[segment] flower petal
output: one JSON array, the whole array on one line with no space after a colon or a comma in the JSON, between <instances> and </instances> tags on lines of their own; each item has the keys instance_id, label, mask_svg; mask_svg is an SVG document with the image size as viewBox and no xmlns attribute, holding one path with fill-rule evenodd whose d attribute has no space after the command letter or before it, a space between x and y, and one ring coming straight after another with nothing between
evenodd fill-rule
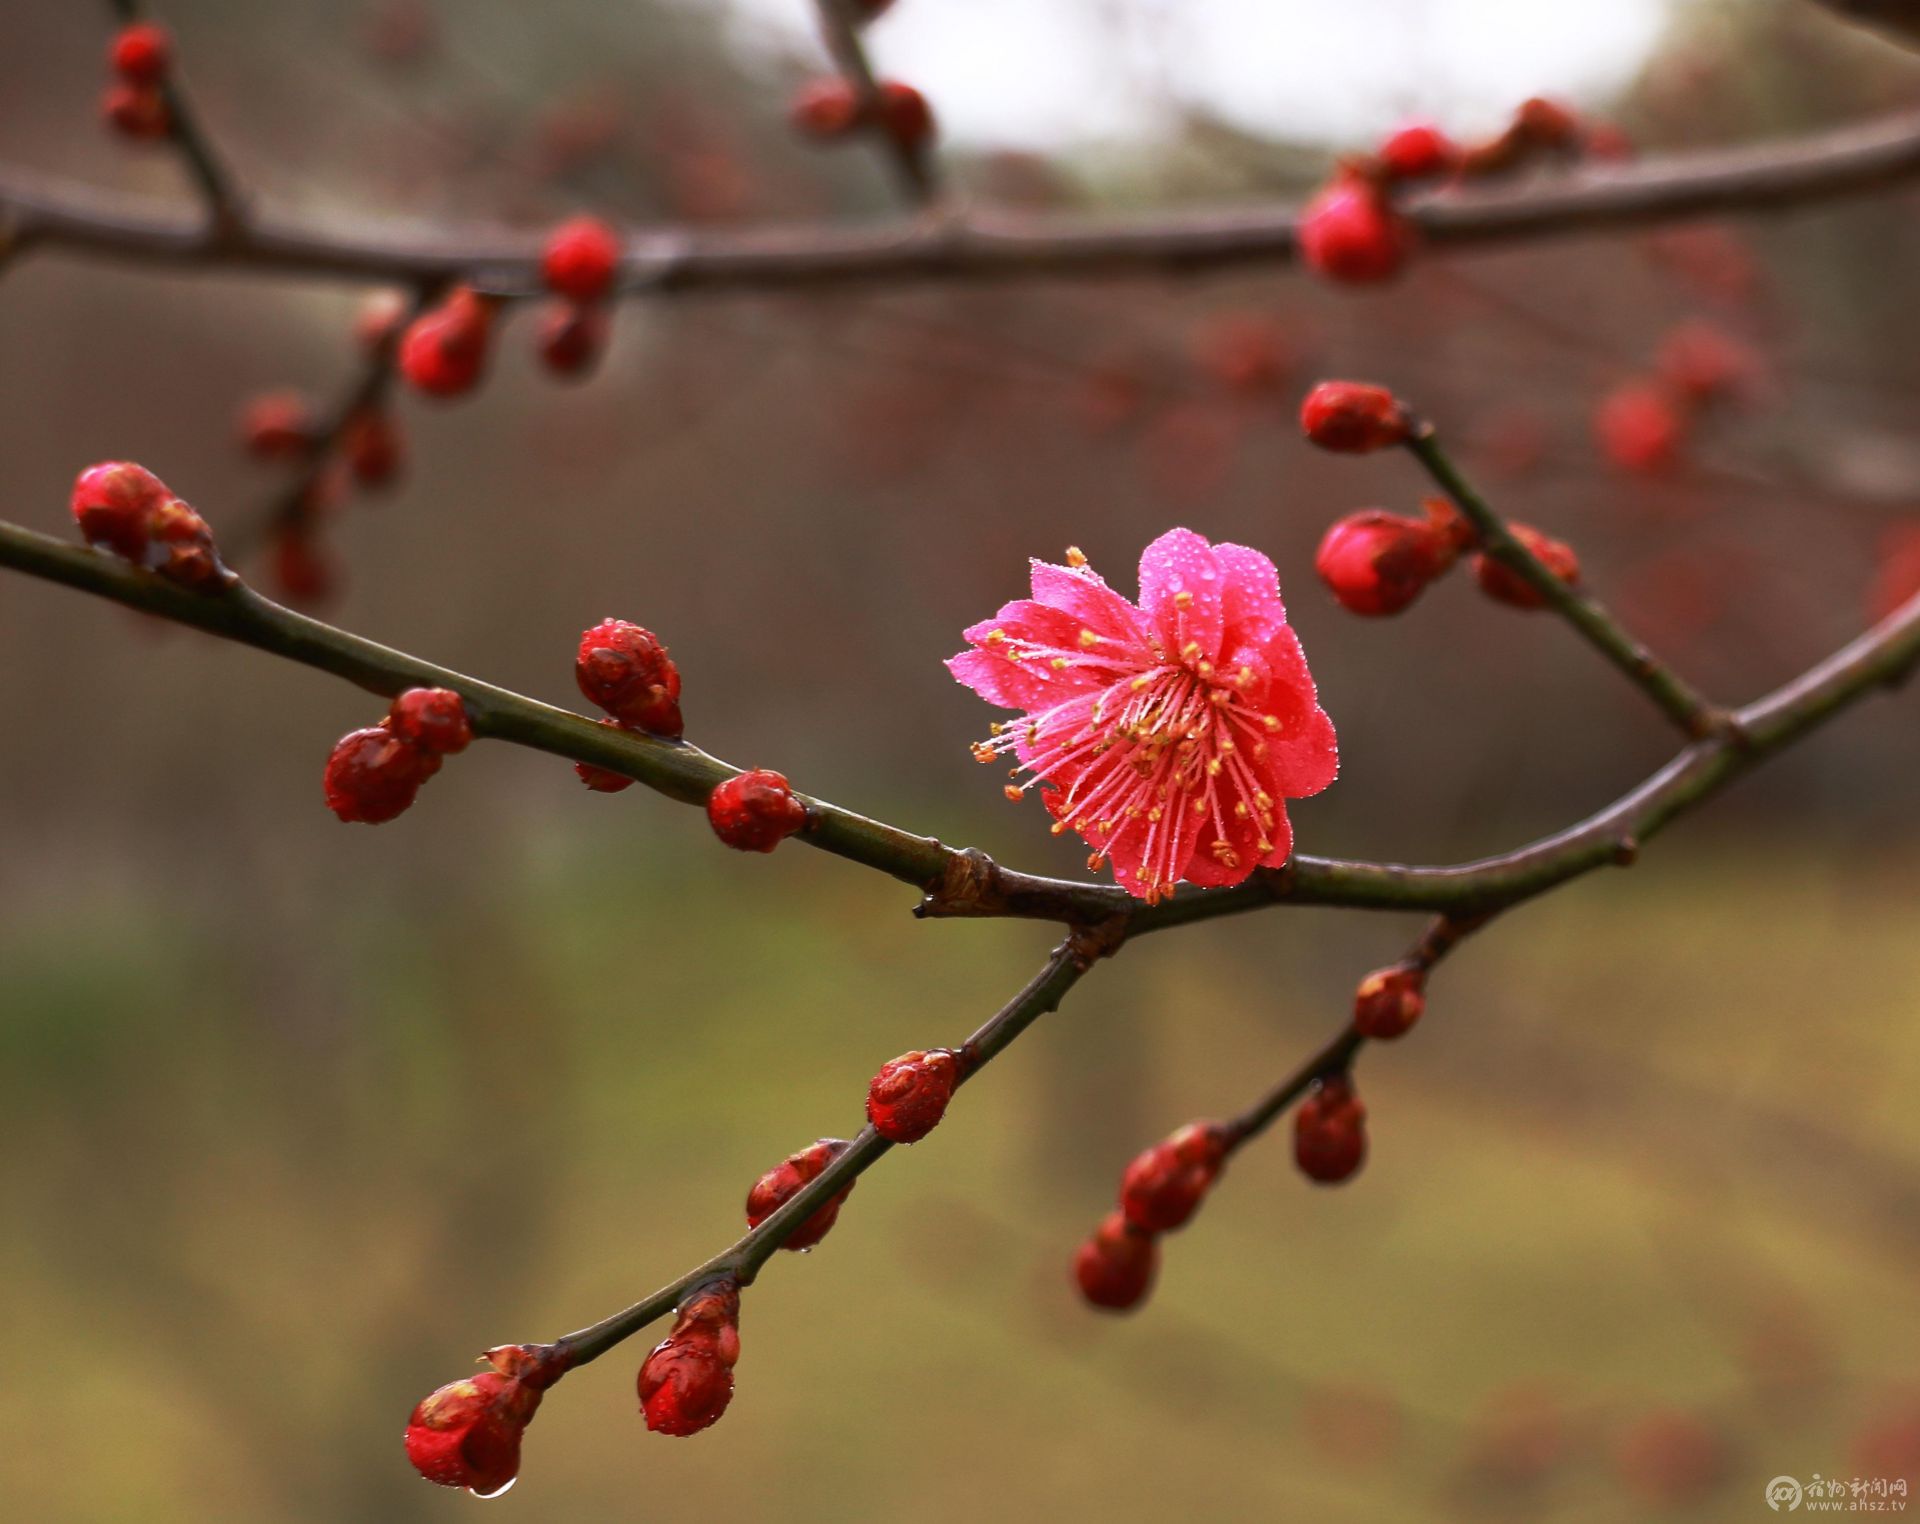
<instances>
[{"instance_id":1,"label":"flower petal","mask_svg":"<svg viewBox=\"0 0 1920 1524\"><path fill-rule=\"evenodd\" d=\"M1113 641L1144 660L1147 654L1148 625L1140 610L1089 569L1061 567L1036 560L1031 563L1032 592L1034 600L1065 612L1100 636Z\"/></svg>"},{"instance_id":2,"label":"flower petal","mask_svg":"<svg viewBox=\"0 0 1920 1524\"><path fill-rule=\"evenodd\" d=\"M1197 656L1217 662L1221 651L1223 623L1222 601L1223 579L1207 540L1188 529L1174 529L1154 540L1143 553L1140 564L1141 603L1169 660L1178 660L1189 645L1198 645Z\"/></svg>"},{"instance_id":3,"label":"flower petal","mask_svg":"<svg viewBox=\"0 0 1920 1524\"><path fill-rule=\"evenodd\" d=\"M1272 561L1259 551L1233 543L1214 544L1211 552L1222 579L1223 645L1229 651L1239 646L1264 647L1288 621L1280 592L1277 571Z\"/></svg>"}]
</instances>

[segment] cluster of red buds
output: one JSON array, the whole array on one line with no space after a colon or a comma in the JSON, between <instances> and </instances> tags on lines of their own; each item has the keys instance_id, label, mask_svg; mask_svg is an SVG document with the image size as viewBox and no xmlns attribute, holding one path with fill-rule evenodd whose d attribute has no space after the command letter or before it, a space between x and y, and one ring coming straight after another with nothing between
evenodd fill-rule
<instances>
[{"instance_id":1,"label":"cluster of red buds","mask_svg":"<svg viewBox=\"0 0 1920 1524\"><path fill-rule=\"evenodd\" d=\"M1701 416L1725 402L1752 398L1764 385L1765 365L1755 349L1703 320L1689 320L1670 329L1659 345L1653 373L1627 380L1610 390L1599 402L1593 416L1593 437L1603 456L1618 469L1632 474L1657 475L1674 467Z\"/></svg>"},{"instance_id":2,"label":"cluster of red buds","mask_svg":"<svg viewBox=\"0 0 1920 1524\"><path fill-rule=\"evenodd\" d=\"M1324 536L1316 554L1316 571L1342 607L1365 616L1393 615L1407 608L1476 541L1471 524L1445 499L1433 498L1424 501L1422 517L1397 515L1381 509L1363 509L1338 520ZM1314 386L1300 410L1303 433L1316 445L1335 453L1364 453L1409 443L1417 426L1404 404L1387 389L1364 383L1329 381ZM1483 552L1474 556L1473 570L1478 587L1489 597L1519 608L1538 608L1544 601L1535 588L1495 558ZM1560 580L1572 586L1580 579L1577 556L1567 545L1523 524L1510 524L1511 533Z\"/></svg>"},{"instance_id":3,"label":"cluster of red buds","mask_svg":"<svg viewBox=\"0 0 1920 1524\"><path fill-rule=\"evenodd\" d=\"M737 774L716 786L708 797L706 808L711 827L723 843L737 850L771 853L781 841L806 827L809 816L805 805L795 796L785 776L773 770L755 769Z\"/></svg>"},{"instance_id":4,"label":"cluster of red buds","mask_svg":"<svg viewBox=\"0 0 1920 1524\"><path fill-rule=\"evenodd\" d=\"M569 1361L553 1347L508 1345L487 1351L483 1358L492 1369L442 1386L416 1405L408 1421L404 1442L409 1460L425 1479L441 1485L464 1488L481 1497L495 1497L507 1490L518 1476L523 1433L537 1412L545 1391L566 1373Z\"/></svg>"},{"instance_id":5,"label":"cluster of red buds","mask_svg":"<svg viewBox=\"0 0 1920 1524\"><path fill-rule=\"evenodd\" d=\"M866 102L853 84L837 75L808 81L797 90L790 107L790 119L795 130L808 140L824 143L844 141L863 129L877 128L905 150L918 151L932 141L937 126L930 104L917 88L896 80L880 80L871 103Z\"/></svg>"},{"instance_id":6,"label":"cluster of red buds","mask_svg":"<svg viewBox=\"0 0 1920 1524\"><path fill-rule=\"evenodd\" d=\"M546 286L560 300L542 316L537 336L537 352L548 370L563 377L581 377L591 372L604 352L611 327L606 301L614 288L620 261L620 242L614 231L596 218L581 216L563 224L551 233L543 254L542 273Z\"/></svg>"},{"instance_id":7,"label":"cluster of red buds","mask_svg":"<svg viewBox=\"0 0 1920 1524\"><path fill-rule=\"evenodd\" d=\"M893 1143L911 1144L925 1137L939 1124L965 1071L963 1055L947 1049L915 1050L888 1061L871 1080L866 1103L867 1118L880 1136Z\"/></svg>"},{"instance_id":8,"label":"cluster of red buds","mask_svg":"<svg viewBox=\"0 0 1920 1524\"><path fill-rule=\"evenodd\" d=\"M755 1228L820 1175L849 1145L847 1140L827 1138L794 1153L757 1179L746 1199L746 1215L749 1228ZM853 1187L852 1182L814 1211L782 1245L786 1250L803 1251L819 1243L834 1224Z\"/></svg>"},{"instance_id":9,"label":"cluster of red buds","mask_svg":"<svg viewBox=\"0 0 1920 1524\"><path fill-rule=\"evenodd\" d=\"M667 1338L650 1353L639 1370L637 1385L640 1403L649 1431L683 1438L707 1429L723 1415L734 1394L733 1368L739 1357L739 1291L734 1281L724 1279L705 1284L688 1294L676 1308L676 1321Z\"/></svg>"},{"instance_id":10,"label":"cluster of red buds","mask_svg":"<svg viewBox=\"0 0 1920 1524\"><path fill-rule=\"evenodd\" d=\"M209 526L196 510L179 498L153 473L133 462L98 463L79 474L71 494L71 510L86 541L193 590L210 593L225 588L237 580L221 561Z\"/></svg>"},{"instance_id":11,"label":"cluster of red buds","mask_svg":"<svg viewBox=\"0 0 1920 1524\"><path fill-rule=\"evenodd\" d=\"M1301 257L1309 268L1332 281L1353 284L1381 283L1399 274L1415 245L1415 229L1396 204L1402 191L1427 184L1503 176L1543 157L1618 156L1619 136L1596 125L1585 124L1563 105L1540 97L1523 102L1504 131L1484 143L1463 147L1432 123L1413 123L1392 133L1375 153L1341 160L1331 180L1307 203L1298 226Z\"/></svg>"},{"instance_id":12,"label":"cluster of red buds","mask_svg":"<svg viewBox=\"0 0 1920 1524\"><path fill-rule=\"evenodd\" d=\"M1230 1132L1219 1123L1194 1121L1132 1159L1122 1176L1118 1209L1107 1216L1076 1252L1072 1269L1083 1297L1093 1306L1115 1311L1129 1310L1140 1304L1150 1289L1158 1263L1158 1237L1186 1225L1221 1172L1230 1148Z\"/></svg>"},{"instance_id":13,"label":"cluster of red buds","mask_svg":"<svg viewBox=\"0 0 1920 1524\"><path fill-rule=\"evenodd\" d=\"M148 22L135 22L123 27L111 40L107 61L115 81L107 90L101 101L101 115L118 134L136 141L158 141L170 137L175 126L164 88L172 68L172 43L166 29Z\"/></svg>"},{"instance_id":14,"label":"cluster of red buds","mask_svg":"<svg viewBox=\"0 0 1920 1524\"><path fill-rule=\"evenodd\" d=\"M439 771L444 756L462 751L472 742L471 723L462 698L450 689L414 687L394 698L387 716L377 725L349 732L336 743L326 763L323 781L326 804L343 822L384 823L404 812L413 802L420 787Z\"/></svg>"},{"instance_id":15,"label":"cluster of red buds","mask_svg":"<svg viewBox=\"0 0 1920 1524\"><path fill-rule=\"evenodd\" d=\"M1318 1081L1296 1108L1294 1146L1296 1164L1309 1179L1321 1184L1338 1184L1354 1176L1366 1158L1365 1108L1355 1092L1349 1073L1331 1074Z\"/></svg>"}]
</instances>

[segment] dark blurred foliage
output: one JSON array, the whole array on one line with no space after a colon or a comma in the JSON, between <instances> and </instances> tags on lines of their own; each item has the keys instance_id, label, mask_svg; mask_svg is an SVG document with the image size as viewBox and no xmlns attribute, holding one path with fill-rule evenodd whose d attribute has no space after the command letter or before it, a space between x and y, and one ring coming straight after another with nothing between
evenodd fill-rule
<instances>
[{"instance_id":1,"label":"dark blurred foliage","mask_svg":"<svg viewBox=\"0 0 1920 1524\"><path fill-rule=\"evenodd\" d=\"M1376 1161L1346 1193L1308 1191L1276 1146L1251 1153L1171 1252L1157 1302L1120 1330L1070 1304L1060 1270L1128 1154L1187 1116L1236 1108L1333 1028L1352 982L1411 928L1314 911L1225 924L1129 952L958 1105L941 1135L865 1180L825 1249L774 1269L746 1302L741 1400L717 1432L685 1447L642 1434L623 1356L568 1381L534 1428L517 1506L529 1517L963 1518L985 1458L1016 1516L1406 1518L1692 1508L1752 1518L1772 1474L1919 1474L1913 1434L1915 1209L1914 714L1871 702L1615 874L1472 944L1437 983L1429 1029L1366 1064ZM1555 622L1487 604L1457 575L1396 621L1350 619L1313 582L1311 550L1330 520L1361 505L1412 511L1424 489L1406 460L1322 458L1296 438L1298 395L1324 374L1387 382L1439 422L1502 509L1577 544L1592 587L1708 690L1737 700L1786 678L1860 628L1884 537L1920 517L1913 191L1808 213L1428 259L1384 296L1325 290L1292 270L1221 278L690 297L623 307L606 371L581 388L539 375L518 314L481 396L456 408L404 401L412 475L395 495L348 501L329 531L350 570L339 623L563 704L576 632L608 614L660 630L682 665L690 737L721 756L1023 866L1077 873L1079 857L966 754L989 716L939 668L965 626L1024 590L1025 560L1078 544L1123 589L1141 545L1175 522L1271 553L1344 746L1341 783L1293 816L1304 851L1433 861L1503 848L1602 805L1674 749L1650 707ZM864 1076L893 1051L958 1038L1024 977L1039 930L909 923L906 893L792 846L770 863L721 855L696 814L644 795L592 796L553 758L485 746L457 759L395 826L345 829L319 803L326 747L379 706L335 681L12 577L0 582L0 1034L9 1426L28 1518L400 1518L456 1512L406 1474L397 1439L406 1408L485 1343L560 1333L651 1287L724 1241L752 1176L817 1133L850 1130ZM183 3L166 7L210 128L267 205L311 219L548 223L581 206L630 224L891 216L883 166L791 142L783 102L814 63L700 5ZM222 529L264 513L278 483L233 444L243 399L288 384L328 397L351 380L357 292L42 257L0 282L6 518L56 530L75 470L120 455L154 467ZM1648 152L1794 133L1914 102L1920 63L1806 7L1691 4L1625 99L1586 103ZM1325 145L1269 145L1198 119L1136 162L951 154L963 195L997 207L1143 209L1304 193L1327 165ZM104 28L73 4L6 0L0 66L0 157L131 193L184 196L175 165L109 142L92 118ZM1595 446L1594 409L1696 320L1761 357L1740 395L1705 412L1668 472L1621 472Z\"/></svg>"}]
</instances>

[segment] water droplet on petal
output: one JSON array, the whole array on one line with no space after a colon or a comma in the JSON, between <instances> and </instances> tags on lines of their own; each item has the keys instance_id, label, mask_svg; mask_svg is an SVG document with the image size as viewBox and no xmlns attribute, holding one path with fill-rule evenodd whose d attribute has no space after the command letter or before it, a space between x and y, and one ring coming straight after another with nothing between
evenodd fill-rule
<instances>
[{"instance_id":1,"label":"water droplet on petal","mask_svg":"<svg viewBox=\"0 0 1920 1524\"><path fill-rule=\"evenodd\" d=\"M496 1499L503 1496L512 1489L518 1479L517 1476L510 1478L499 1488L491 1492L482 1492L474 1488L467 1489L471 1495L484 1500Z\"/></svg>"}]
</instances>

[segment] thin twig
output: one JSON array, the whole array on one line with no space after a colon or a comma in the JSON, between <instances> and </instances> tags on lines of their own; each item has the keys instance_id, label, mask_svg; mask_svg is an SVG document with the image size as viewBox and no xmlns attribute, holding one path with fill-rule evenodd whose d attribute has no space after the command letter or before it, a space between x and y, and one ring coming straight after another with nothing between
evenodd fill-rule
<instances>
[{"instance_id":1,"label":"thin twig","mask_svg":"<svg viewBox=\"0 0 1920 1524\"><path fill-rule=\"evenodd\" d=\"M843 80L854 90L860 118L871 138L879 145L899 181L904 195L913 206L926 206L937 198L938 188L932 157L923 144L902 139L889 129L883 107L881 86L872 68L849 0L814 0L823 42Z\"/></svg>"},{"instance_id":2,"label":"thin twig","mask_svg":"<svg viewBox=\"0 0 1920 1524\"><path fill-rule=\"evenodd\" d=\"M724 1276L746 1285L812 1214L869 1168L893 1146L868 1125L815 1178L731 1247L630 1307L598 1323L562 1338L555 1347L568 1367L589 1362L672 1310L686 1290ZM1040 1016L1054 1009L1091 964L1084 941L1069 937L1029 983L966 1041L971 1060L961 1073L961 1083L972 1076Z\"/></svg>"},{"instance_id":3,"label":"thin twig","mask_svg":"<svg viewBox=\"0 0 1920 1524\"><path fill-rule=\"evenodd\" d=\"M1523 579L1555 611L1639 687L1688 736L1698 740L1725 726L1728 717L1635 638L1595 598L1555 576L1512 532L1464 477L1441 447L1431 424L1422 422L1411 431L1406 446L1473 527L1482 551Z\"/></svg>"},{"instance_id":4,"label":"thin twig","mask_svg":"<svg viewBox=\"0 0 1920 1524\"><path fill-rule=\"evenodd\" d=\"M189 92L179 78L176 60L158 86L168 114L169 138L199 189L208 214L207 234L212 248L223 248L246 241L246 206L234 177L203 127ZM111 8L124 24L148 19L142 0L107 0Z\"/></svg>"}]
</instances>

